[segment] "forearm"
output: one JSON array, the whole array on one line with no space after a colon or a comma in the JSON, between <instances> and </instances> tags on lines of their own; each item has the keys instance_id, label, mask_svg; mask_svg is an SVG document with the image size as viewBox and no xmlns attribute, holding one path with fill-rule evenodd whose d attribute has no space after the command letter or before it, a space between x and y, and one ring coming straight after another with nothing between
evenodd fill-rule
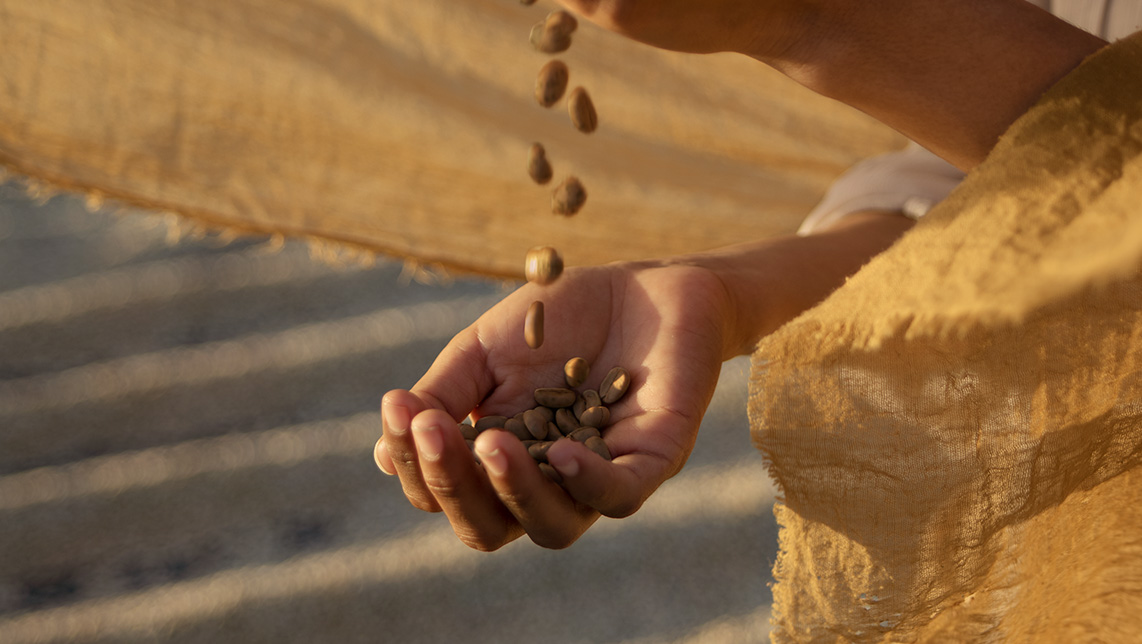
<instances>
[{"instance_id":1,"label":"forearm","mask_svg":"<svg viewBox=\"0 0 1142 644\"><path fill-rule=\"evenodd\" d=\"M681 257L676 262L705 268L716 274L724 287L723 359L751 353L759 340L821 301L872 258L892 244L915 223L897 212L868 211L847 217L832 228L807 236L784 236L736 245L715 251Z\"/></svg>"},{"instance_id":2,"label":"forearm","mask_svg":"<svg viewBox=\"0 0 1142 644\"><path fill-rule=\"evenodd\" d=\"M821 6L804 2L796 39L777 49L771 39L761 41L747 53L771 65L812 90L860 109L918 142L966 171L985 158L1001 134L1047 90L1105 42L1022 0L834 0Z\"/></svg>"}]
</instances>

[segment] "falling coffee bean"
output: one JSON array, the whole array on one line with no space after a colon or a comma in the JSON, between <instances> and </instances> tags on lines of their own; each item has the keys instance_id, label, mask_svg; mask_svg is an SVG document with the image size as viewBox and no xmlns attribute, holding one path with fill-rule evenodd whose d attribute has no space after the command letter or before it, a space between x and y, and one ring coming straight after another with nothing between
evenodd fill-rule
<instances>
[{"instance_id":1,"label":"falling coffee bean","mask_svg":"<svg viewBox=\"0 0 1142 644\"><path fill-rule=\"evenodd\" d=\"M568 111L573 125L581 132L590 134L596 130L598 123L597 113L588 93L582 87L578 87L570 93L568 100Z\"/></svg>"},{"instance_id":2,"label":"falling coffee bean","mask_svg":"<svg viewBox=\"0 0 1142 644\"><path fill-rule=\"evenodd\" d=\"M533 47L539 52L551 54L562 52L570 48L571 44L571 34L576 30L578 22L569 12L558 10L551 13L542 21L533 26L529 39Z\"/></svg>"},{"instance_id":3,"label":"falling coffee bean","mask_svg":"<svg viewBox=\"0 0 1142 644\"><path fill-rule=\"evenodd\" d=\"M527 254L525 262L525 276L528 281L544 285L552 283L563 273L564 263L562 258L557 250L548 246L531 248Z\"/></svg>"},{"instance_id":4,"label":"falling coffee bean","mask_svg":"<svg viewBox=\"0 0 1142 644\"><path fill-rule=\"evenodd\" d=\"M542 345L544 338L544 306L542 301L535 301L529 307L525 317L524 330L525 341L530 348L537 349Z\"/></svg>"},{"instance_id":5,"label":"falling coffee bean","mask_svg":"<svg viewBox=\"0 0 1142 644\"><path fill-rule=\"evenodd\" d=\"M540 106L548 108L556 104L563 96L566 91L569 79L569 70L566 64L559 60L551 60L541 68L536 78L535 91L535 98Z\"/></svg>"},{"instance_id":6,"label":"falling coffee bean","mask_svg":"<svg viewBox=\"0 0 1142 644\"><path fill-rule=\"evenodd\" d=\"M588 197L585 189L577 177L569 176L554 190L552 197L552 212L557 215L570 216L579 212Z\"/></svg>"},{"instance_id":7,"label":"falling coffee bean","mask_svg":"<svg viewBox=\"0 0 1142 644\"><path fill-rule=\"evenodd\" d=\"M533 143L529 151L527 170L529 177L536 183L540 185L544 185L548 183L553 176L553 171L551 166L547 159L544 147L539 143Z\"/></svg>"}]
</instances>

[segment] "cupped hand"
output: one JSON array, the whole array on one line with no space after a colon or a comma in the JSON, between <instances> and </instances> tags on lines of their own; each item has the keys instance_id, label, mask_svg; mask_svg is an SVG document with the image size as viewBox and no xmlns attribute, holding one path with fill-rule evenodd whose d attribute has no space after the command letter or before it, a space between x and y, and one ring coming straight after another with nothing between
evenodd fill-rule
<instances>
[{"instance_id":1,"label":"cupped hand","mask_svg":"<svg viewBox=\"0 0 1142 644\"><path fill-rule=\"evenodd\" d=\"M478 550L494 550L525 534L542 547L560 548L572 544L599 516L624 517L634 513L657 487L681 469L693 446L699 424L714 391L723 358L727 299L722 281L709 270L690 265L657 263L623 263L570 270L548 287L528 283L496 305L449 343L422 379L410 390L388 391L382 403L383 436L374 453L381 470L398 476L408 500L419 509L444 512L461 541ZM622 365L633 377L627 396L611 406L612 419L603 436L614 458L609 463L579 443L563 438L548 451L548 461L563 477L562 487L545 478L518 439L505 431L489 430L479 435L475 448L483 466L477 464L456 425L464 416L512 415L535 406L533 391L538 387L563 386L563 364L576 355L587 360L592 368L584 388L597 388L609 368ZM524 341L523 322L527 308L535 299L545 302L545 341L539 349L530 349Z\"/></svg>"}]
</instances>

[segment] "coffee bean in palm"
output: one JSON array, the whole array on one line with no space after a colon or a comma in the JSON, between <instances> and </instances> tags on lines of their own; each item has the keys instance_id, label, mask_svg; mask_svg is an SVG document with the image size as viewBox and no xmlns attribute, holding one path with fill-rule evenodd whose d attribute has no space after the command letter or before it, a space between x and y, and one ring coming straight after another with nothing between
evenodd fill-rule
<instances>
[{"instance_id":1,"label":"coffee bean in palm","mask_svg":"<svg viewBox=\"0 0 1142 644\"><path fill-rule=\"evenodd\" d=\"M583 87L578 87L571 92L568 98L568 112L573 125L578 131L588 134L592 133L597 129L598 121L597 112L589 95Z\"/></svg>"},{"instance_id":2,"label":"coffee bean in palm","mask_svg":"<svg viewBox=\"0 0 1142 644\"><path fill-rule=\"evenodd\" d=\"M548 451L554 443L554 441L547 441L537 441L528 447L528 453L536 462L546 462L546 455Z\"/></svg>"},{"instance_id":3,"label":"coffee bean in palm","mask_svg":"<svg viewBox=\"0 0 1142 644\"><path fill-rule=\"evenodd\" d=\"M537 349L542 345L544 338L544 306L542 301L535 301L529 307L525 317L524 328L524 336L526 344L532 349Z\"/></svg>"},{"instance_id":4,"label":"coffee bean in palm","mask_svg":"<svg viewBox=\"0 0 1142 644\"><path fill-rule=\"evenodd\" d=\"M530 435L538 439L542 439L546 437L547 433L547 425L548 421L542 413L536 409L532 409L524 412L523 421Z\"/></svg>"},{"instance_id":5,"label":"coffee bean in palm","mask_svg":"<svg viewBox=\"0 0 1142 644\"><path fill-rule=\"evenodd\" d=\"M610 420L610 412L608 408L602 405L586 409L583 413L579 421L582 426L588 426L596 428L601 428L607 426Z\"/></svg>"},{"instance_id":6,"label":"coffee bean in palm","mask_svg":"<svg viewBox=\"0 0 1142 644\"><path fill-rule=\"evenodd\" d=\"M572 216L579 212L587 199L587 192L577 177L569 176L555 188L552 194L552 213L564 216Z\"/></svg>"},{"instance_id":7,"label":"coffee bean in palm","mask_svg":"<svg viewBox=\"0 0 1142 644\"><path fill-rule=\"evenodd\" d=\"M612 456L610 451L604 440L600 437L590 437L584 441L584 445L608 461L612 461Z\"/></svg>"},{"instance_id":8,"label":"coffee bean in palm","mask_svg":"<svg viewBox=\"0 0 1142 644\"><path fill-rule=\"evenodd\" d=\"M547 428L548 432L546 440L553 441L563 438L565 434L560 429L558 425L554 422L547 422Z\"/></svg>"},{"instance_id":9,"label":"coffee bean in palm","mask_svg":"<svg viewBox=\"0 0 1142 644\"><path fill-rule=\"evenodd\" d=\"M630 382L630 375L623 367L614 367L609 371L599 389L599 393L604 404L612 404L622 398L629 388Z\"/></svg>"},{"instance_id":10,"label":"coffee bean in palm","mask_svg":"<svg viewBox=\"0 0 1142 644\"><path fill-rule=\"evenodd\" d=\"M478 433L494 428L504 428L508 418L504 416L494 415L492 416L485 416L476 421L474 428Z\"/></svg>"},{"instance_id":11,"label":"coffee bean in palm","mask_svg":"<svg viewBox=\"0 0 1142 644\"><path fill-rule=\"evenodd\" d=\"M535 98L540 106L548 108L556 104L565 94L569 78L569 70L566 64L558 60L551 60L541 68L537 76L535 90Z\"/></svg>"},{"instance_id":12,"label":"coffee bean in palm","mask_svg":"<svg viewBox=\"0 0 1142 644\"><path fill-rule=\"evenodd\" d=\"M505 421L504 429L520 439L525 440L533 437L522 420L516 418L512 418Z\"/></svg>"},{"instance_id":13,"label":"coffee bean in palm","mask_svg":"<svg viewBox=\"0 0 1142 644\"><path fill-rule=\"evenodd\" d=\"M598 391L593 389L588 389L583 392L583 400L584 398L585 409L602 405L603 403Z\"/></svg>"},{"instance_id":14,"label":"coffee bean in palm","mask_svg":"<svg viewBox=\"0 0 1142 644\"><path fill-rule=\"evenodd\" d=\"M535 389L533 395L536 402L540 405L555 409L569 407L574 404L576 397L575 393L572 389L550 387L552 388L539 388Z\"/></svg>"},{"instance_id":15,"label":"coffee bean in palm","mask_svg":"<svg viewBox=\"0 0 1142 644\"><path fill-rule=\"evenodd\" d=\"M577 429L566 436L575 442L585 442L588 438L601 436L600 432L596 427L585 426Z\"/></svg>"},{"instance_id":16,"label":"coffee bean in palm","mask_svg":"<svg viewBox=\"0 0 1142 644\"><path fill-rule=\"evenodd\" d=\"M540 246L529 249L525 261L525 276L528 281L544 285L550 284L560 277L564 269L564 263L562 257L555 248L548 246Z\"/></svg>"},{"instance_id":17,"label":"coffee bean in palm","mask_svg":"<svg viewBox=\"0 0 1142 644\"><path fill-rule=\"evenodd\" d=\"M580 386L585 382L589 375L589 365L586 360L580 357L573 357L564 366L564 374L565 382L569 388L576 388Z\"/></svg>"},{"instance_id":18,"label":"coffee bean in palm","mask_svg":"<svg viewBox=\"0 0 1142 644\"><path fill-rule=\"evenodd\" d=\"M555 423L562 435L566 435L576 430L581 426L570 408L561 408L556 411Z\"/></svg>"},{"instance_id":19,"label":"coffee bean in palm","mask_svg":"<svg viewBox=\"0 0 1142 644\"><path fill-rule=\"evenodd\" d=\"M479 433L472 424L464 423L460 423L458 426L460 432L465 440L474 440Z\"/></svg>"}]
</instances>

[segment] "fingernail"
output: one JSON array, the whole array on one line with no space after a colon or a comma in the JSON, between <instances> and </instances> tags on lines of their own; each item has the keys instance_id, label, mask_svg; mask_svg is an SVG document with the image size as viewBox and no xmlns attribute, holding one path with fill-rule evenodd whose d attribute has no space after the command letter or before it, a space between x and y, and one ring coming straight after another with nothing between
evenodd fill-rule
<instances>
[{"instance_id":1,"label":"fingernail","mask_svg":"<svg viewBox=\"0 0 1142 644\"><path fill-rule=\"evenodd\" d=\"M564 479L575 477L579 471L579 464L572 453L558 452L553 453L549 451L547 455L549 465L555 468Z\"/></svg>"},{"instance_id":2,"label":"fingernail","mask_svg":"<svg viewBox=\"0 0 1142 644\"><path fill-rule=\"evenodd\" d=\"M401 405L390 403L384 405L382 411L384 423L383 428L384 432L395 436L402 436L409 430L411 419L407 408Z\"/></svg>"},{"instance_id":3,"label":"fingernail","mask_svg":"<svg viewBox=\"0 0 1142 644\"><path fill-rule=\"evenodd\" d=\"M430 461L436 461L440 459L443 451L443 438L439 427L435 425L431 425L427 427L413 427L413 433L414 441L418 452L422 457Z\"/></svg>"},{"instance_id":4,"label":"fingernail","mask_svg":"<svg viewBox=\"0 0 1142 644\"><path fill-rule=\"evenodd\" d=\"M383 437L375 443L374 452L374 459L377 466L381 471L387 475L391 476L395 474L395 472L391 472L386 469L383 463L381 455L385 448L383 444Z\"/></svg>"},{"instance_id":5,"label":"fingernail","mask_svg":"<svg viewBox=\"0 0 1142 644\"><path fill-rule=\"evenodd\" d=\"M498 448L486 452L482 450L478 453L480 460L487 471L496 476L502 476L506 473L507 467L507 460L505 454Z\"/></svg>"}]
</instances>

